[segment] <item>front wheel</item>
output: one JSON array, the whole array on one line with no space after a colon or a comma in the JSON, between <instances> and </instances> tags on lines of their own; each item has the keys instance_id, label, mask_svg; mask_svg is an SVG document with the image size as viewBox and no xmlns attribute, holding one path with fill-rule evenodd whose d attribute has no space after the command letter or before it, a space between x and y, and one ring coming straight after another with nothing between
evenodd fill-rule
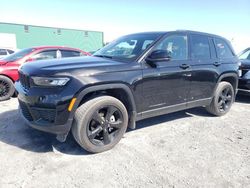
<instances>
[{"instance_id":1,"label":"front wheel","mask_svg":"<svg viewBox=\"0 0 250 188\"><path fill-rule=\"evenodd\" d=\"M110 96L100 96L86 102L79 107L76 111L73 124L72 131L74 137L77 142L81 146L86 150L92 153L97 153L105 151L110 149L114 147L120 140L125 132L127 128L128 122L128 114L126 109L122 102L115 98Z\"/></svg>"},{"instance_id":2,"label":"front wheel","mask_svg":"<svg viewBox=\"0 0 250 188\"><path fill-rule=\"evenodd\" d=\"M230 109L235 99L234 90L231 84L223 81L218 84L214 97L210 105L206 107L207 111L212 114L217 116L221 116L226 114Z\"/></svg>"},{"instance_id":3,"label":"front wheel","mask_svg":"<svg viewBox=\"0 0 250 188\"><path fill-rule=\"evenodd\" d=\"M14 85L12 81L12 80L5 76L1 76L0 74L0 101L3 101L8 99L13 96L13 95L15 91Z\"/></svg>"}]
</instances>

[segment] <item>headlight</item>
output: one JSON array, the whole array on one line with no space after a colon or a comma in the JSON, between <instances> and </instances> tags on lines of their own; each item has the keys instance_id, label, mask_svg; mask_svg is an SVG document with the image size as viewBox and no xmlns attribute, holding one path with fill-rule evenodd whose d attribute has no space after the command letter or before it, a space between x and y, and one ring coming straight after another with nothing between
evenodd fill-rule
<instances>
[{"instance_id":1,"label":"headlight","mask_svg":"<svg viewBox=\"0 0 250 188\"><path fill-rule=\"evenodd\" d=\"M61 78L55 77L56 78L50 77L32 77L32 79L35 85L42 86L62 86L66 85L66 84L70 79L66 77Z\"/></svg>"}]
</instances>

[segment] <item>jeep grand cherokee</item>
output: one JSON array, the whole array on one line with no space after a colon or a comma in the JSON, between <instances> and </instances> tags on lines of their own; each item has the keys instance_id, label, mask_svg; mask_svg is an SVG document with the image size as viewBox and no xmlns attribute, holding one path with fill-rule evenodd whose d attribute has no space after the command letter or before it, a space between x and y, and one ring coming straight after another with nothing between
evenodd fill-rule
<instances>
[{"instance_id":1,"label":"jeep grand cherokee","mask_svg":"<svg viewBox=\"0 0 250 188\"><path fill-rule=\"evenodd\" d=\"M108 150L115 146L120 140L128 127L133 129L137 128L135 122L139 120L168 113L201 106L206 107L207 111L216 116L221 116L227 113L234 101L238 82L238 59L228 41L220 36L192 31L176 31L172 32L153 32L128 35L117 39L95 53L93 57L86 57L44 61L43 63L29 63L22 66L19 71L20 79L15 85L19 93L18 97L22 114L27 123L34 128L56 134L58 140L65 141L67 135L71 129L76 141L87 151L95 153Z\"/></svg>"}]
</instances>

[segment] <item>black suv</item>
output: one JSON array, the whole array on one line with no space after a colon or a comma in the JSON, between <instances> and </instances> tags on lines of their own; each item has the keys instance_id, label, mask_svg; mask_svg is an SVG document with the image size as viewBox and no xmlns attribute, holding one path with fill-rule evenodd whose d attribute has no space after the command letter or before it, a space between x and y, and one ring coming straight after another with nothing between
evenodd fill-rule
<instances>
[{"instance_id":1,"label":"black suv","mask_svg":"<svg viewBox=\"0 0 250 188\"><path fill-rule=\"evenodd\" d=\"M238 59L228 41L222 37L204 33L189 31L175 31L173 32L154 32L134 34L119 38L98 51L91 57L70 58L57 60L48 60L41 63L31 63L23 65L19 71L20 79L15 86L19 93L18 97L22 114L28 124L37 129L56 134L58 140L65 141L67 135L71 129L75 140L87 151L95 153L110 149L118 143L128 127L134 130L136 126L135 122L142 119L200 106L204 106L211 113L217 116L226 114L234 101L238 82Z\"/></svg>"}]
</instances>

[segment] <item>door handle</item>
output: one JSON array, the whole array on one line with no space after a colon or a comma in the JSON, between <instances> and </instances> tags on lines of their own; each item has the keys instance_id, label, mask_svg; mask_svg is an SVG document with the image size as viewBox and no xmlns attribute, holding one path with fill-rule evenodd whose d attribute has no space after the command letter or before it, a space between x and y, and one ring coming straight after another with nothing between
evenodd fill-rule
<instances>
[{"instance_id":1,"label":"door handle","mask_svg":"<svg viewBox=\"0 0 250 188\"><path fill-rule=\"evenodd\" d=\"M185 69L191 68L189 67L191 66L187 64L184 64L180 65L180 68Z\"/></svg>"},{"instance_id":2,"label":"door handle","mask_svg":"<svg viewBox=\"0 0 250 188\"><path fill-rule=\"evenodd\" d=\"M218 67L219 66L222 64L219 62L214 62L214 66Z\"/></svg>"}]
</instances>

